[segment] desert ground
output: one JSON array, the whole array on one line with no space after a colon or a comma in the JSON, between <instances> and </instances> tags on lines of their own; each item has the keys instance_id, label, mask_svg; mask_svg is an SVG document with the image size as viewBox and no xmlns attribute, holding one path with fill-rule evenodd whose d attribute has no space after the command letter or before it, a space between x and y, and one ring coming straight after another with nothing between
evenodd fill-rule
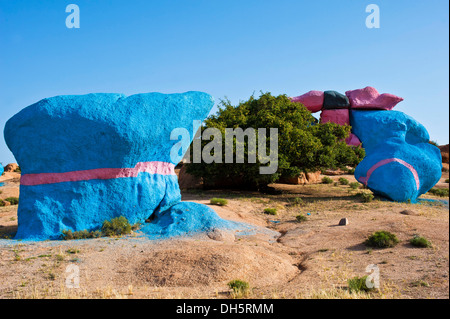
<instances>
[{"instance_id":1,"label":"desert ground","mask_svg":"<svg viewBox=\"0 0 450 319\"><path fill-rule=\"evenodd\" d=\"M274 233L243 235L217 231L188 238L177 238L161 241L150 241L137 231L126 237L63 241L24 242L10 239L17 229L17 205L0 207L0 292L1 298L268 298L449 298L449 216L448 199L424 194L422 198L445 200L419 204L397 203L376 198L366 204L355 194L370 191L364 189L352 190L348 185L322 184L296 185L272 184L281 191L282 195L264 195L252 192L190 190L182 192L183 200L209 205L209 200L214 197L227 199L227 206L211 206L222 218L249 223L269 229ZM349 293L347 281L352 277L368 275L366 267L374 263L379 267L380 287L372 292ZM364 242L370 234L381 229L396 234L401 243L392 248L372 249L365 246ZM0 178L1 199L19 195L19 174L9 172ZM250 290L244 295L234 295L226 284L233 279L246 280L250 285ZM80 280L79 288L66 287L69 265L78 265ZM416 248L408 242L416 233L432 241L432 248ZM444 173L436 187L448 187L448 173ZM277 215L263 214L264 208L277 208ZM330 176L336 181L342 176L352 182L356 181L352 175ZM345 226L337 226L341 218L347 218L350 223ZM307 216L307 221L298 222L295 217L300 214Z\"/></svg>"}]
</instances>

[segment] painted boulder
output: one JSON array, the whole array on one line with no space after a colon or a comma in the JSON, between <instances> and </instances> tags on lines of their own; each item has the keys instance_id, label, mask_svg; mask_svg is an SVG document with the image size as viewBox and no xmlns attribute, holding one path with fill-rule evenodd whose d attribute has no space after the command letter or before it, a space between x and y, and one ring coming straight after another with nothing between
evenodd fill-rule
<instances>
[{"instance_id":1,"label":"painted boulder","mask_svg":"<svg viewBox=\"0 0 450 319\"><path fill-rule=\"evenodd\" d=\"M416 202L417 198L431 189L440 180L442 167L440 150L433 145L429 144L429 135L425 127L409 116L399 111L362 111L352 110L350 118L353 133L360 139L366 152L366 156L355 169L355 175L356 179L367 186L375 193L394 200L403 202L407 201Z\"/></svg>"},{"instance_id":2,"label":"painted boulder","mask_svg":"<svg viewBox=\"0 0 450 319\"><path fill-rule=\"evenodd\" d=\"M330 90L324 92L324 99L323 108L324 110L331 109L345 109L350 107L350 103L349 100L347 96L336 91Z\"/></svg>"},{"instance_id":3,"label":"painted boulder","mask_svg":"<svg viewBox=\"0 0 450 319\"><path fill-rule=\"evenodd\" d=\"M291 98L291 101L303 104L310 112L314 113L322 110L323 105L324 101L324 92L320 91L316 91L314 90L306 93L300 96L294 97Z\"/></svg>"},{"instance_id":4,"label":"painted boulder","mask_svg":"<svg viewBox=\"0 0 450 319\"><path fill-rule=\"evenodd\" d=\"M203 119L209 114L214 102L210 95L200 92L189 92L182 94L171 94L151 93L127 96L120 94L92 94L77 96L59 96L42 100L24 109L7 121L4 131L5 139L22 170L18 216L19 225L16 239L55 239L60 237L62 230L94 230L100 228L103 222L122 215L132 223L142 223L151 216L157 219L174 207L183 207L177 177L173 169L184 154L180 152L171 157L171 149L177 143L183 143L182 149L186 149ZM191 140L171 140L170 135L175 128L185 128L190 134ZM205 206L200 213L216 214ZM193 120L201 121L194 128Z\"/></svg>"},{"instance_id":5,"label":"painted boulder","mask_svg":"<svg viewBox=\"0 0 450 319\"><path fill-rule=\"evenodd\" d=\"M392 110L399 102L403 101L403 98L387 93L379 94L375 88L369 86L362 89L352 90L345 92L345 93L349 100L351 108L358 109L373 109Z\"/></svg>"},{"instance_id":6,"label":"painted boulder","mask_svg":"<svg viewBox=\"0 0 450 319\"><path fill-rule=\"evenodd\" d=\"M0 176L4 173L4 169L2 165L0 165Z\"/></svg>"}]
</instances>

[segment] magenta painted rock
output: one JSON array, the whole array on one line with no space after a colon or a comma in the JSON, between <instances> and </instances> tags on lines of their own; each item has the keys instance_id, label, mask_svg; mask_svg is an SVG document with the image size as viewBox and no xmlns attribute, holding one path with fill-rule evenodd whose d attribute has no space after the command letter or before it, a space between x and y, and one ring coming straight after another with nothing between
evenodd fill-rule
<instances>
[{"instance_id":1,"label":"magenta painted rock","mask_svg":"<svg viewBox=\"0 0 450 319\"><path fill-rule=\"evenodd\" d=\"M352 90L345 92L346 95L349 99L351 108L364 109L375 109L392 110L399 102L403 101L403 98L388 93L380 94L378 92L375 88L369 86L362 89Z\"/></svg>"},{"instance_id":2,"label":"magenta painted rock","mask_svg":"<svg viewBox=\"0 0 450 319\"><path fill-rule=\"evenodd\" d=\"M346 143L351 146L358 146L362 143L361 142L357 136L355 134L351 133L350 133L349 137L346 139Z\"/></svg>"},{"instance_id":3,"label":"magenta painted rock","mask_svg":"<svg viewBox=\"0 0 450 319\"><path fill-rule=\"evenodd\" d=\"M320 119L320 123L329 123L327 122L335 123L341 125L350 125L349 116L349 110L347 109L326 109L328 110L323 110L321 113Z\"/></svg>"},{"instance_id":4,"label":"magenta painted rock","mask_svg":"<svg viewBox=\"0 0 450 319\"><path fill-rule=\"evenodd\" d=\"M294 97L290 99L294 102L302 103L310 112L314 113L319 111L322 109L324 100L324 92L320 91L314 91L314 90L306 93L300 96Z\"/></svg>"}]
</instances>

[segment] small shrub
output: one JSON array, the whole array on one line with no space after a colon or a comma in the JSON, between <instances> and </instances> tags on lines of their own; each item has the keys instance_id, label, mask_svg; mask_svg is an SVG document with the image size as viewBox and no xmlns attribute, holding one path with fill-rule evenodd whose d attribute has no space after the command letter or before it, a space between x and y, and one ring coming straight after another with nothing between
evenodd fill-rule
<instances>
[{"instance_id":1,"label":"small shrub","mask_svg":"<svg viewBox=\"0 0 450 319\"><path fill-rule=\"evenodd\" d=\"M123 216L118 217L114 218L110 221L104 221L101 231L104 236L118 236L131 233L131 226L127 219Z\"/></svg>"},{"instance_id":2,"label":"small shrub","mask_svg":"<svg viewBox=\"0 0 450 319\"><path fill-rule=\"evenodd\" d=\"M360 187L360 183L356 182L353 182L349 184L350 188L354 190L358 189Z\"/></svg>"},{"instance_id":3,"label":"small shrub","mask_svg":"<svg viewBox=\"0 0 450 319\"><path fill-rule=\"evenodd\" d=\"M348 284L349 292L351 293L368 292L374 289L375 288L371 288L367 287L366 282L368 276L363 276L365 277L355 277L351 279L348 280Z\"/></svg>"},{"instance_id":4,"label":"small shrub","mask_svg":"<svg viewBox=\"0 0 450 319\"><path fill-rule=\"evenodd\" d=\"M378 231L371 235L365 242L366 245L370 247L381 248L386 248L393 247L399 243L399 241L395 234L385 231Z\"/></svg>"},{"instance_id":5,"label":"small shrub","mask_svg":"<svg viewBox=\"0 0 450 319\"><path fill-rule=\"evenodd\" d=\"M437 189L439 188L433 188L428 192L430 193L437 196L442 197L449 197L449 189L447 188Z\"/></svg>"},{"instance_id":6,"label":"small shrub","mask_svg":"<svg viewBox=\"0 0 450 319\"><path fill-rule=\"evenodd\" d=\"M322 183L325 184L332 184L333 182L334 181L330 178L326 176L322 178Z\"/></svg>"},{"instance_id":7,"label":"small shrub","mask_svg":"<svg viewBox=\"0 0 450 319\"><path fill-rule=\"evenodd\" d=\"M439 147L439 143L438 145L437 141L430 140L429 143L437 147Z\"/></svg>"},{"instance_id":8,"label":"small shrub","mask_svg":"<svg viewBox=\"0 0 450 319\"><path fill-rule=\"evenodd\" d=\"M0 199L0 207L6 206L5 205L5 204L4 200Z\"/></svg>"},{"instance_id":9,"label":"small shrub","mask_svg":"<svg viewBox=\"0 0 450 319\"><path fill-rule=\"evenodd\" d=\"M266 214L273 215L277 215L277 210L274 208L266 208L265 210L264 208L264 213Z\"/></svg>"},{"instance_id":10,"label":"small shrub","mask_svg":"<svg viewBox=\"0 0 450 319\"><path fill-rule=\"evenodd\" d=\"M302 205L304 203L302 198L298 197L296 197L292 200L291 205L299 206L297 205Z\"/></svg>"},{"instance_id":11,"label":"small shrub","mask_svg":"<svg viewBox=\"0 0 450 319\"><path fill-rule=\"evenodd\" d=\"M450 179L446 179L445 182L446 183L450 183Z\"/></svg>"},{"instance_id":12,"label":"small shrub","mask_svg":"<svg viewBox=\"0 0 450 319\"><path fill-rule=\"evenodd\" d=\"M229 282L227 284L230 289L232 289L235 294L243 295L248 293L249 289L249 283L238 279L237 280L233 280Z\"/></svg>"},{"instance_id":13,"label":"small shrub","mask_svg":"<svg viewBox=\"0 0 450 319\"><path fill-rule=\"evenodd\" d=\"M17 172L21 173L21 169L19 165L15 170L15 172Z\"/></svg>"},{"instance_id":14,"label":"small shrub","mask_svg":"<svg viewBox=\"0 0 450 319\"><path fill-rule=\"evenodd\" d=\"M355 169L353 168L351 169L350 169L346 172L349 174L353 175L355 173Z\"/></svg>"},{"instance_id":15,"label":"small shrub","mask_svg":"<svg viewBox=\"0 0 450 319\"><path fill-rule=\"evenodd\" d=\"M124 216L119 216L121 217L114 218L110 221L104 221L101 230L90 231L84 230L72 232L72 230L63 230L61 237L64 240L88 239L92 238L107 237L124 235L130 233L138 227L137 225L130 225L128 221Z\"/></svg>"},{"instance_id":16,"label":"small shrub","mask_svg":"<svg viewBox=\"0 0 450 319\"><path fill-rule=\"evenodd\" d=\"M417 281L415 281L411 283L412 286L417 287L430 287L430 284L428 282L421 280Z\"/></svg>"},{"instance_id":17,"label":"small shrub","mask_svg":"<svg viewBox=\"0 0 450 319\"><path fill-rule=\"evenodd\" d=\"M84 230L72 232L71 230L63 230L62 233L62 239L65 240L72 240L83 239L98 238L103 236L102 232L98 230L89 232L90 231Z\"/></svg>"},{"instance_id":18,"label":"small shrub","mask_svg":"<svg viewBox=\"0 0 450 319\"><path fill-rule=\"evenodd\" d=\"M374 195L370 193L366 193L363 192L359 193L358 192L357 196L360 197L363 202L368 203L366 202L370 202L374 199Z\"/></svg>"},{"instance_id":19,"label":"small shrub","mask_svg":"<svg viewBox=\"0 0 450 319\"><path fill-rule=\"evenodd\" d=\"M349 183L348 179L342 177L340 178L339 178L338 182L342 185L348 185Z\"/></svg>"},{"instance_id":20,"label":"small shrub","mask_svg":"<svg viewBox=\"0 0 450 319\"><path fill-rule=\"evenodd\" d=\"M299 222L303 222L307 220L307 217L301 214L296 216L296 221Z\"/></svg>"},{"instance_id":21,"label":"small shrub","mask_svg":"<svg viewBox=\"0 0 450 319\"><path fill-rule=\"evenodd\" d=\"M416 247L423 248L428 248L432 246L431 242L429 241L424 237L418 236L414 236L410 241L411 244Z\"/></svg>"},{"instance_id":22,"label":"small shrub","mask_svg":"<svg viewBox=\"0 0 450 319\"><path fill-rule=\"evenodd\" d=\"M81 251L75 248L68 248L70 249L66 250L66 253L71 254L77 254Z\"/></svg>"},{"instance_id":23,"label":"small shrub","mask_svg":"<svg viewBox=\"0 0 450 319\"><path fill-rule=\"evenodd\" d=\"M7 201L11 203L11 205L17 205L19 202L19 198L15 197L9 197L4 200Z\"/></svg>"},{"instance_id":24,"label":"small shrub","mask_svg":"<svg viewBox=\"0 0 450 319\"><path fill-rule=\"evenodd\" d=\"M214 198L210 199L210 204L214 205L223 206L227 205L227 203L228 203L226 199L218 198Z\"/></svg>"}]
</instances>

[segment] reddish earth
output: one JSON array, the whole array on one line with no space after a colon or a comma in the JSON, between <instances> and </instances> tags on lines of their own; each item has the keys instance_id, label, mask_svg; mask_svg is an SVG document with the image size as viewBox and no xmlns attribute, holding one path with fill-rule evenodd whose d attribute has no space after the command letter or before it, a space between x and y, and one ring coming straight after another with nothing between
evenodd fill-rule
<instances>
[{"instance_id":1,"label":"reddish earth","mask_svg":"<svg viewBox=\"0 0 450 319\"><path fill-rule=\"evenodd\" d=\"M189 238L181 238L164 241L151 241L139 236L139 232L127 237L71 241L20 242L9 239L0 239L0 298L279 298L449 298L449 207L440 203L422 204L394 203L378 199L365 204L354 194L368 190L351 190L348 186L328 184L298 185L273 184L283 195L263 195L253 192L195 191L183 192L183 199L209 205L209 198L218 197L228 199L226 207L210 206L223 218L240 221L268 228L279 233L275 238L264 235L241 236L218 231ZM366 267L375 263L379 269L381 287L373 293L350 294L347 288L348 278L367 275ZM384 249L372 249L365 246L364 241L372 232L385 230L395 233L401 242L396 247ZM17 206L0 207L0 237L12 236L17 229ZM19 174L9 172L0 178L0 182L5 182L0 198L19 195ZM252 287L247 294L238 296L231 293L226 283L234 279L246 280ZM68 265L79 267L80 288L67 288L66 283ZM408 242L417 233L432 242L432 248L415 248ZM262 212L266 208L277 208L277 215L267 215ZM343 217L349 219L349 226L336 226ZM342 177L354 182L354 176L331 176L336 181ZM448 187L445 174L438 187ZM295 217L300 214L306 216L306 221L298 222ZM425 198L442 199L425 194Z\"/></svg>"}]
</instances>

